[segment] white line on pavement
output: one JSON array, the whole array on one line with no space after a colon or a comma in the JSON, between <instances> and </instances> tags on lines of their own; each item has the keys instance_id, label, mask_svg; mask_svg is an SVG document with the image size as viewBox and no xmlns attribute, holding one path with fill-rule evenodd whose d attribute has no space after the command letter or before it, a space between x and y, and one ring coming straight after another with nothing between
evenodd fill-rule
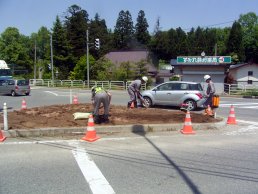
<instances>
[{"instance_id":1,"label":"white line on pavement","mask_svg":"<svg viewBox=\"0 0 258 194\"><path fill-rule=\"evenodd\" d=\"M44 91L47 93L54 94L52 95L58 96L58 94L50 91Z\"/></svg>"},{"instance_id":2,"label":"white line on pavement","mask_svg":"<svg viewBox=\"0 0 258 194\"><path fill-rule=\"evenodd\" d=\"M233 105L234 106L247 106L250 105L248 106L253 105L258 105L258 103L230 103L232 104L229 103L227 104L220 104L220 106L225 107Z\"/></svg>"},{"instance_id":3,"label":"white line on pavement","mask_svg":"<svg viewBox=\"0 0 258 194\"><path fill-rule=\"evenodd\" d=\"M242 120L238 120L237 118L237 122L239 122L253 125L258 125L258 122L250 121Z\"/></svg>"},{"instance_id":4,"label":"white line on pavement","mask_svg":"<svg viewBox=\"0 0 258 194\"><path fill-rule=\"evenodd\" d=\"M91 189L93 194L104 194L102 193L109 194L113 194L115 193L113 189L104 176L98 168L94 162L89 156L84 148L78 146L80 145L74 143L69 145L76 146L77 148L72 151L75 158L83 174Z\"/></svg>"}]
</instances>

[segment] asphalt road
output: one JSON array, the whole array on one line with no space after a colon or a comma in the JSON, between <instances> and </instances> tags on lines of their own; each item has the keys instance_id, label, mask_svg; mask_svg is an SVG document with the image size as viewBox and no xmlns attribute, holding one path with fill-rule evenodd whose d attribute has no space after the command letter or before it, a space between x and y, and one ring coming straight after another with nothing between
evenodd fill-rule
<instances>
[{"instance_id":1,"label":"asphalt road","mask_svg":"<svg viewBox=\"0 0 258 194\"><path fill-rule=\"evenodd\" d=\"M258 193L258 168L257 164L258 156L258 125L251 130L244 131L247 126L242 126L237 130L233 128L229 130L211 131L200 131L195 135L183 135L177 132L164 133L154 133L142 135L132 134L121 137L115 136L104 137L93 143L76 140L32 139L9 139L0 145L0 194L51 193L59 194L64 193L79 194L84 193L114 193L127 194L136 193L147 194L170 193L207 193L211 194L224 193Z\"/></svg>"},{"instance_id":2,"label":"asphalt road","mask_svg":"<svg viewBox=\"0 0 258 194\"><path fill-rule=\"evenodd\" d=\"M88 193L119 193L124 194L139 193L143 194L174 193L212 193L240 193L258 193L258 143L257 100L253 99L233 98L222 98L221 100L221 106L217 111L218 115L227 118L231 104L235 106L236 117L238 122L237 126L232 126L216 131L199 131L194 135L183 135L177 132L152 133L139 135L139 134L101 135L101 139L91 143L76 139L56 137L52 138L9 138L4 142L0 143L0 193L6 194L49 193L58 194L69 193L73 194ZM70 103L69 91L44 88L33 89L31 96L19 97L1 96L1 102L7 102L9 110L20 109L22 98L26 99L28 107ZM111 103L125 105L128 99L127 93L114 91ZM90 102L90 91L77 90L72 92L79 96L79 102Z\"/></svg>"}]
</instances>

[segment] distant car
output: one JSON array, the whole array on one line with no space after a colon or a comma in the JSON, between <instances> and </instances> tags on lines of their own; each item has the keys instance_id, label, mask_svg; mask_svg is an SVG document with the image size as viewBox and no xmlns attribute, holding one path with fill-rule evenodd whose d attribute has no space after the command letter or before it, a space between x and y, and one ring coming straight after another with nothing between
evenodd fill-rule
<instances>
[{"instance_id":1,"label":"distant car","mask_svg":"<svg viewBox=\"0 0 258 194\"><path fill-rule=\"evenodd\" d=\"M150 90L146 90L141 93L143 97L145 100L146 106L149 107L156 105L176 106L179 107L185 106L189 110L193 110L197 108L203 107L203 103L207 99L203 98L204 94L203 89L200 83L191 82L179 81L170 81L158 85L152 89Z\"/></svg>"},{"instance_id":2,"label":"distant car","mask_svg":"<svg viewBox=\"0 0 258 194\"><path fill-rule=\"evenodd\" d=\"M6 95L10 94L11 96L22 95L30 95L31 89L30 90L29 80L21 79L0 79L0 94L4 94Z\"/></svg>"}]
</instances>

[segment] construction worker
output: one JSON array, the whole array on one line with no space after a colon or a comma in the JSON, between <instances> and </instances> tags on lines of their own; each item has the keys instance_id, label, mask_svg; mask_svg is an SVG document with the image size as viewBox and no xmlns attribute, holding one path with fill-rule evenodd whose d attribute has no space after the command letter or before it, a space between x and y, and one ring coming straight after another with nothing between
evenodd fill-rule
<instances>
[{"instance_id":1,"label":"construction worker","mask_svg":"<svg viewBox=\"0 0 258 194\"><path fill-rule=\"evenodd\" d=\"M109 113L109 108L111 100L111 93L105 90L101 87L99 87L93 86L91 90L92 94L91 100L94 108L93 112L94 122L94 123L99 124L101 123L101 119L99 113L99 109L103 107L104 107L104 115L103 122L105 123L109 122L109 117L108 119ZM103 106L100 105L103 104Z\"/></svg>"},{"instance_id":2,"label":"construction worker","mask_svg":"<svg viewBox=\"0 0 258 194\"><path fill-rule=\"evenodd\" d=\"M208 84L207 87L207 88L205 92L205 96L203 96L207 98L203 105L205 109L205 114L207 114L211 116L213 115L213 113L211 109L212 107L212 99L215 93L215 86L211 79L211 76L209 75L205 75L204 78L205 82Z\"/></svg>"},{"instance_id":3,"label":"construction worker","mask_svg":"<svg viewBox=\"0 0 258 194\"><path fill-rule=\"evenodd\" d=\"M140 79L137 79L132 82L128 87L128 93L130 97L130 101L128 103L127 107L130 108L137 108L137 99L141 99L140 100L144 106L144 100L141 95L140 93L141 85L142 84L147 83L148 79L146 76L144 76Z\"/></svg>"}]
</instances>

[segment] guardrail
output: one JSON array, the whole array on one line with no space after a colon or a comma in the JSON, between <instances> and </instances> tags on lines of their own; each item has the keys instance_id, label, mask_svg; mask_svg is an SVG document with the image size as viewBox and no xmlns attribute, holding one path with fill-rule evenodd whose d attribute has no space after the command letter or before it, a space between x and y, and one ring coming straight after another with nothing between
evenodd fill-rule
<instances>
[{"instance_id":1,"label":"guardrail","mask_svg":"<svg viewBox=\"0 0 258 194\"><path fill-rule=\"evenodd\" d=\"M52 83L52 80L48 79L30 79L30 85L33 86L37 86L56 87L68 87L77 88L75 87L83 88L87 88L87 86L86 81L80 80L54 80L54 83ZM126 81L128 82L120 81L90 81L89 84L90 88L94 86L97 86L102 87L106 89L113 90L126 90L132 81ZM141 88L142 90L146 90L146 84L142 84Z\"/></svg>"}]
</instances>

